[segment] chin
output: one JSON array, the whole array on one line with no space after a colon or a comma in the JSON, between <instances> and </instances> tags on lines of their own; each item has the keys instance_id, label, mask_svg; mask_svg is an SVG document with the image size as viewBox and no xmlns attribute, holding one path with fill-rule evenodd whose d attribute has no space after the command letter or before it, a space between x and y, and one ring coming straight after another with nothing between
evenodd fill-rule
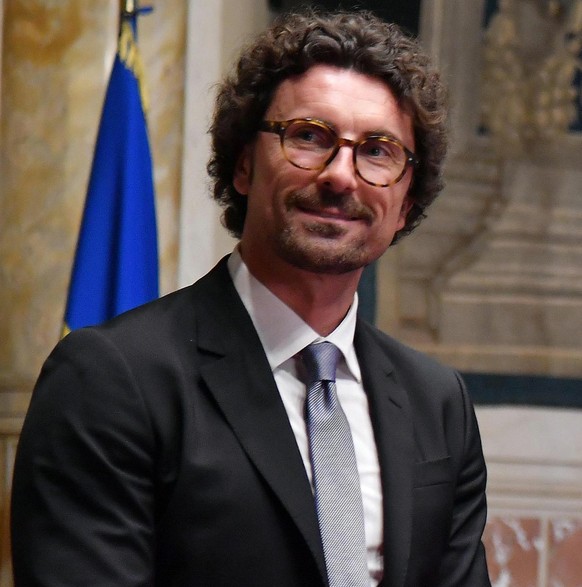
<instances>
[{"instance_id":1,"label":"chin","mask_svg":"<svg viewBox=\"0 0 582 587\"><path fill-rule=\"evenodd\" d=\"M308 226L288 226L278 233L276 240L276 244L279 256L293 266L312 272L331 274L342 274L360 270L380 257L390 244L388 241L383 249L377 241L372 245L365 235L351 235L344 229L335 224L316 223Z\"/></svg>"},{"instance_id":2,"label":"chin","mask_svg":"<svg viewBox=\"0 0 582 587\"><path fill-rule=\"evenodd\" d=\"M338 247L328 243L306 246L304 242L302 246L290 246L280 247L279 254L290 264L301 269L317 273L328 274L343 274L359 270L375 260L377 256L369 254L360 246L344 246Z\"/></svg>"}]
</instances>

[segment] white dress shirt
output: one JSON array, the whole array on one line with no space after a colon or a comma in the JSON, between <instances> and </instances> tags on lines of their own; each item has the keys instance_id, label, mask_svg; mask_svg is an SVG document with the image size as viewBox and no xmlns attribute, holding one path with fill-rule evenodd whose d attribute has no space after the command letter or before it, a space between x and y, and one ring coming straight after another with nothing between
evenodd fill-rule
<instances>
[{"instance_id":1,"label":"white dress shirt","mask_svg":"<svg viewBox=\"0 0 582 587\"><path fill-rule=\"evenodd\" d=\"M336 373L336 385L338 398L351 428L363 500L368 567L370 574L370 586L375 587L382 578L383 570L383 536L382 491L378 456L369 411L367 396L362 385L361 374L353 343L358 302L357 293L346 317L328 337L321 337L291 309L255 278L251 274L243 261L237 248L229 258L228 267L236 289L254 324L264 349L296 439L307 474L313 488L304 410L306 387L297 375L295 356L309 344L326 340L336 345L342 354Z\"/></svg>"}]
</instances>

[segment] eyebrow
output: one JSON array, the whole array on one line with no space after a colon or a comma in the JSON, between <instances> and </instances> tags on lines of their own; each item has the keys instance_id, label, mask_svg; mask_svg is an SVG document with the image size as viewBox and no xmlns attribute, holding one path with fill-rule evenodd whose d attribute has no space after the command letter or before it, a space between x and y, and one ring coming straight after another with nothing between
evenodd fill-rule
<instances>
[{"instance_id":1,"label":"eyebrow","mask_svg":"<svg viewBox=\"0 0 582 587\"><path fill-rule=\"evenodd\" d=\"M360 137L365 138L381 136L382 137L386 137L390 139L393 139L405 146L404 140L400 138L393 133L384 129L377 127L377 128L364 131L364 132L359 134ZM325 119L314 116L306 116L302 118L307 120L311 120L321 122L325 124L331 128L335 132L338 137L342 135L338 130L336 125L330 121Z\"/></svg>"},{"instance_id":2,"label":"eyebrow","mask_svg":"<svg viewBox=\"0 0 582 587\"><path fill-rule=\"evenodd\" d=\"M363 132L363 136L369 137L374 136L381 136L396 140L399 142L404 144L402 139L398 137L393 133L384 129L374 129Z\"/></svg>"}]
</instances>

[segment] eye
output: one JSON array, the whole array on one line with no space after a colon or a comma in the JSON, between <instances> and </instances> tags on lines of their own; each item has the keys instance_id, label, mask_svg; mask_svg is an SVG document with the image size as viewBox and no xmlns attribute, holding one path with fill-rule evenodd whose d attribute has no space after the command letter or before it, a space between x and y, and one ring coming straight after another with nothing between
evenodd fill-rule
<instances>
[{"instance_id":1,"label":"eye","mask_svg":"<svg viewBox=\"0 0 582 587\"><path fill-rule=\"evenodd\" d=\"M287 128L285 136L285 141L296 148L306 148L329 149L333 147L335 143L335 137L331 131L325 127L308 121L300 121L292 124Z\"/></svg>"},{"instance_id":2,"label":"eye","mask_svg":"<svg viewBox=\"0 0 582 587\"><path fill-rule=\"evenodd\" d=\"M393 158L397 156L400 149L393 142L383 138L370 138L360 145L360 153L367 157L380 157L378 158L386 157Z\"/></svg>"},{"instance_id":3,"label":"eye","mask_svg":"<svg viewBox=\"0 0 582 587\"><path fill-rule=\"evenodd\" d=\"M306 126L302 126L295 130L293 136L297 140L301 140L307 142L313 142L317 140L317 136L316 131L312 128Z\"/></svg>"},{"instance_id":4,"label":"eye","mask_svg":"<svg viewBox=\"0 0 582 587\"><path fill-rule=\"evenodd\" d=\"M378 162L400 162L404 157L404 152L400 146L396 143L387 138L381 137L371 137L361 144L358 151L359 155L365 158L378 160Z\"/></svg>"}]
</instances>

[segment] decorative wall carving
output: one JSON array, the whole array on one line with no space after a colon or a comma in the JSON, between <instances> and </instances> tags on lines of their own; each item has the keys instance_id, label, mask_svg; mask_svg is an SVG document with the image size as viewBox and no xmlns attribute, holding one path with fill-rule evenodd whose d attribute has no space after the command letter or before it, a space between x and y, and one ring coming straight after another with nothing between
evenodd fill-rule
<instances>
[{"instance_id":1,"label":"decorative wall carving","mask_svg":"<svg viewBox=\"0 0 582 587\"><path fill-rule=\"evenodd\" d=\"M555 140L566 133L578 115L579 92L573 83L581 65L580 54L582 47L582 1L558 2L515 0L500 0L498 11L492 16L484 35L483 52L482 97L483 127L492 134L496 148L501 154L510 156L527 151L534 142Z\"/></svg>"},{"instance_id":2,"label":"decorative wall carving","mask_svg":"<svg viewBox=\"0 0 582 587\"><path fill-rule=\"evenodd\" d=\"M423 38L449 79L453 105L452 120L453 146L446 170L446 188L417 232L395 247L397 266L395 278L394 261L382 259L379 272L391 270L396 317L379 309L379 323L414 345L466 371L582 377L582 232L582 168L582 133L566 132L575 112L572 83L578 65L573 56L581 42L582 0L557 5L526 0L503 0L484 31L485 0L437 0L424 4ZM484 120L492 132L481 132ZM543 82L534 82L535 74L542 76ZM551 16L543 19L542 8Z\"/></svg>"}]
</instances>

